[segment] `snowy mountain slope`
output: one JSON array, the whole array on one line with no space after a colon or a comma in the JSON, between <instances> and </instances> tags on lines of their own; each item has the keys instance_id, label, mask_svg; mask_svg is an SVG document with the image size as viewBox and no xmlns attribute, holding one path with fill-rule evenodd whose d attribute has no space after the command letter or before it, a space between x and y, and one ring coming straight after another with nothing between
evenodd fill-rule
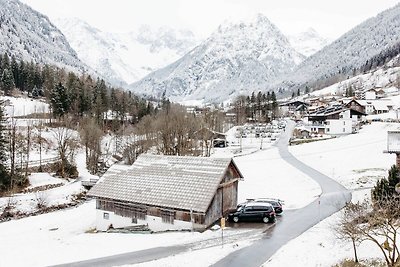
<instances>
[{"instance_id":1,"label":"snowy mountain slope","mask_svg":"<svg viewBox=\"0 0 400 267\"><path fill-rule=\"evenodd\" d=\"M370 89L382 89L388 94L397 93L400 88L400 55L398 55L383 66L376 69L363 74L360 74L350 78L313 92L309 94L313 96L338 95L342 95L347 91L345 90L351 86L353 90L362 90L362 91Z\"/></svg>"},{"instance_id":2,"label":"snowy mountain slope","mask_svg":"<svg viewBox=\"0 0 400 267\"><path fill-rule=\"evenodd\" d=\"M127 33L111 33L103 32L76 18L63 19L55 20L56 24L66 36L71 45L77 52L80 59L103 76L109 80L115 82L131 83L143 77L152 71L163 67L176 60L190 50L196 44L196 40L192 32L183 30L175 30L168 28L162 28L154 30L147 26L142 26L137 33L133 32Z\"/></svg>"},{"instance_id":3,"label":"snowy mountain slope","mask_svg":"<svg viewBox=\"0 0 400 267\"><path fill-rule=\"evenodd\" d=\"M16 0L0 0L0 53L7 53L15 56L18 60L33 61L39 63L45 63L54 65L76 71L82 71L87 68L78 58L74 50L72 49L62 33L51 23L47 17L35 11L28 6Z\"/></svg>"},{"instance_id":4,"label":"snowy mountain slope","mask_svg":"<svg viewBox=\"0 0 400 267\"><path fill-rule=\"evenodd\" d=\"M289 84L297 86L306 83L312 84L314 82L328 78L341 73L349 73L355 68L357 68L365 64L367 60L385 50L400 41L400 3L398 5L379 14L375 17L371 18L357 26L323 49L303 61L291 75L283 77L280 80L285 84ZM283 85L284 88L288 86Z\"/></svg>"},{"instance_id":5,"label":"snowy mountain slope","mask_svg":"<svg viewBox=\"0 0 400 267\"><path fill-rule=\"evenodd\" d=\"M326 38L324 38L317 32L313 28L309 28L305 31L294 35L287 35L287 39L288 38L291 45L301 54L307 57L311 56L324 47L329 44L330 41Z\"/></svg>"},{"instance_id":6,"label":"snowy mountain slope","mask_svg":"<svg viewBox=\"0 0 400 267\"><path fill-rule=\"evenodd\" d=\"M165 91L165 96L177 101L196 99L208 102L215 102L231 98L241 93L248 93L255 90L262 90L266 88L267 84L281 74L291 70L304 59L289 43L286 37L264 16L260 14L249 22L223 24L206 40L179 60L164 68L154 72L132 85L132 90L136 93L149 96L161 96Z\"/></svg>"}]
</instances>

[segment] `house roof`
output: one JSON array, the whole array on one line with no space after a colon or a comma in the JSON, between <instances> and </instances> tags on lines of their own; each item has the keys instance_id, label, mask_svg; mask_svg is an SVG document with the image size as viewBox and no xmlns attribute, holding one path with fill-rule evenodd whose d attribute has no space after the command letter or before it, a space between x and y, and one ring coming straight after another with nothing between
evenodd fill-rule
<instances>
[{"instance_id":1,"label":"house roof","mask_svg":"<svg viewBox=\"0 0 400 267\"><path fill-rule=\"evenodd\" d=\"M305 116L310 117L324 117L332 115L343 112L349 110L354 114L361 115L366 115L366 114L357 110L350 108L348 108L342 105L337 105L335 106L327 107L316 111Z\"/></svg>"},{"instance_id":2,"label":"house roof","mask_svg":"<svg viewBox=\"0 0 400 267\"><path fill-rule=\"evenodd\" d=\"M212 158L200 157L166 156L152 155L142 154L129 169L123 170L114 170L106 172L101 180L89 191L88 195L90 196L113 199L154 206L187 210L191 210L199 212L206 212L230 164L236 168L240 177L244 178L231 158Z\"/></svg>"}]
</instances>

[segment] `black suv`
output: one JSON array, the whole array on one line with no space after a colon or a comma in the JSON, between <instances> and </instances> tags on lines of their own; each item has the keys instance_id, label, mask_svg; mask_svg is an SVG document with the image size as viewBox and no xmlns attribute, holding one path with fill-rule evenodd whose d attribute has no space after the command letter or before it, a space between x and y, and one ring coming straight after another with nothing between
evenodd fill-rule
<instances>
[{"instance_id":1,"label":"black suv","mask_svg":"<svg viewBox=\"0 0 400 267\"><path fill-rule=\"evenodd\" d=\"M283 201L279 199L271 198L259 198L255 199L247 199L247 202L239 204L238 203L238 208L243 205L253 202L262 203L268 203L272 205L274 209L276 214L281 214L283 211Z\"/></svg>"},{"instance_id":2,"label":"black suv","mask_svg":"<svg viewBox=\"0 0 400 267\"><path fill-rule=\"evenodd\" d=\"M244 204L237 209L237 211L228 215L228 219L236 223L240 221L261 221L265 223L271 222L275 222L276 217L274 209L272 205L268 203L249 202L249 203Z\"/></svg>"}]
</instances>

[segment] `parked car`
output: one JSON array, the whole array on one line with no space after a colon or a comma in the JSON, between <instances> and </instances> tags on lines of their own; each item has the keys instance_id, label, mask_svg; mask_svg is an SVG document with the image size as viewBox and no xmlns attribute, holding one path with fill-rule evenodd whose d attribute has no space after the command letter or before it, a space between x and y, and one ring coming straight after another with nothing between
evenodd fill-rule
<instances>
[{"instance_id":1,"label":"parked car","mask_svg":"<svg viewBox=\"0 0 400 267\"><path fill-rule=\"evenodd\" d=\"M238 203L238 207L239 207L248 203L254 202L259 203L268 203L272 205L276 214L281 214L283 211L283 207L284 201L280 199L272 198L258 198L256 199L247 199L247 202L239 204Z\"/></svg>"},{"instance_id":2,"label":"parked car","mask_svg":"<svg viewBox=\"0 0 400 267\"><path fill-rule=\"evenodd\" d=\"M249 202L239 207L236 212L230 213L227 218L235 223L245 221L261 221L265 223L271 222L275 222L276 218L275 212L273 206L268 203Z\"/></svg>"}]
</instances>

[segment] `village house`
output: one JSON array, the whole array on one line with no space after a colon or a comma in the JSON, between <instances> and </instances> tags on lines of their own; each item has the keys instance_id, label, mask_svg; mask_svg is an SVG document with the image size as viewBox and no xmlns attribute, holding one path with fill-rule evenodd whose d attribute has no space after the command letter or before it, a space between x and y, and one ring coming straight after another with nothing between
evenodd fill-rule
<instances>
[{"instance_id":1,"label":"village house","mask_svg":"<svg viewBox=\"0 0 400 267\"><path fill-rule=\"evenodd\" d=\"M345 102L346 104L345 105L346 107L351 109L356 110L362 113L366 113L366 109L365 105L361 104L360 101L353 99L350 100L350 101L346 103L346 100Z\"/></svg>"},{"instance_id":2,"label":"village house","mask_svg":"<svg viewBox=\"0 0 400 267\"><path fill-rule=\"evenodd\" d=\"M348 102L344 101L344 102L348 108L350 108L358 110L361 112L366 113L367 115L387 113L394 108L394 105L392 101L387 99L365 100L357 100L353 99Z\"/></svg>"},{"instance_id":3,"label":"village house","mask_svg":"<svg viewBox=\"0 0 400 267\"><path fill-rule=\"evenodd\" d=\"M204 230L226 214L231 210L236 208L237 203L238 181L243 177L233 160L229 158L222 158L167 156L141 154L132 166L124 169L111 168L93 188L88 192L89 196L96 198L97 217L96 221L97 229L102 231L107 230L110 226L117 228L141 225L147 225L152 231L176 230L189 229Z\"/></svg>"},{"instance_id":4,"label":"village house","mask_svg":"<svg viewBox=\"0 0 400 267\"><path fill-rule=\"evenodd\" d=\"M385 97L386 93L385 92L382 88L369 88L371 89L360 90L356 90L355 93L355 97L360 100L374 100L379 99Z\"/></svg>"},{"instance_id":5,"label":"village house","mask_svg":"<svg viewBox=\"0 0 400 267\"><path fill-rule=\"evenodd\" d=\"M308 114L305 118L305 126L313 133L322 134L337 135L350 134L356 132L360 127L360 123L364 118L366 114L357 110L340 105L317 110L319 111L312 113Z\"/></svg>"},{"instance_id":6,"label":"village house","mask_svg":"<svg viewBox=\"0 0 400 267\"><path fill-rule=\"evenodd\" d=\"M295 115L306 112L309 105L305 102L298 100L296 100L285 103L279 105L282 114Z\"/></svg>"}]
</instances>

